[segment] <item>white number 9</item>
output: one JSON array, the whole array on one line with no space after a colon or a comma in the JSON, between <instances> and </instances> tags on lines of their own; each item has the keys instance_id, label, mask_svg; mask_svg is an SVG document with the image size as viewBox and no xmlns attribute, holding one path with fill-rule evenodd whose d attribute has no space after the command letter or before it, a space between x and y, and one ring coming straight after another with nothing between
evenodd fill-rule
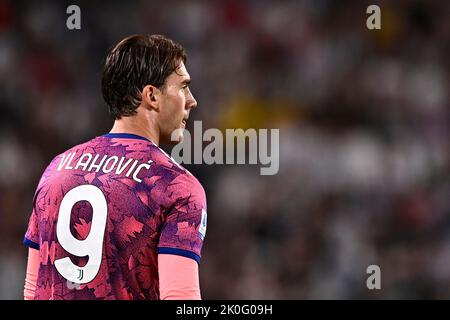
<instances>
[{"instance_id":1,"label":"white number 9","mask_svg":"<svg viewBox=\"0 0 450 320\"><path fill-rule=\"evenodd\" d=\"M105 231L107 215L107 202L105 197L101 190L97 187L92 185L81 185L69 191L62 200L61 203L57 225L57 237L60 244L68 253L79 257L88 256L88 262L84 267L80 267L74 264L69 257L62 258L55 261L55 267L62 276L71 282L81 284L87 283L93 280L99 271L102 259L103 240ZM89 202L92 207L92 221L89 235L83 240L79 240L74 237L70 230L71 211L75 203L85 200Z\"/></svg>"}]
</instances>

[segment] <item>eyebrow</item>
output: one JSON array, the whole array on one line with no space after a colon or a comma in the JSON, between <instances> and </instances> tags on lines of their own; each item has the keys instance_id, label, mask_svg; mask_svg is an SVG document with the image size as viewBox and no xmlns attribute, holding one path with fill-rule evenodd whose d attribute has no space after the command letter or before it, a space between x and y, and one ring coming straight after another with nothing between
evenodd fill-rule
<instances>
[{"instance_id":1,"label":"eyebrow","mask_svg":"<svg viewBox=\"0 0 450 320\"><path fill-rule=\"evenodd\" d=\"M183 85L192 83L191 82L191 79L189 78L184 80L180 83Z\"/></svg>"}]
</instances>

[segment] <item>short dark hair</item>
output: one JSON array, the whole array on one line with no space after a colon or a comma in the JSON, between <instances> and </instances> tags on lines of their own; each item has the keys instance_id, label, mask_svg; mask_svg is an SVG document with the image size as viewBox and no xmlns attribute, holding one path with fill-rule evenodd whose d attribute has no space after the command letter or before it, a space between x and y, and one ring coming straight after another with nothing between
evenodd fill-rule
<instances>
[{"instance_id":1,"label":"short dark hair","mask_svg":"<svg viewBox=\"0 0 450 320\"><path fill-rule=\"evenodd\" d=\"M102 91L103 97L115 119L119 119L124 116L130 116L136 114L136 110L141 101L141 93L144 87L150 84L159 88L164 88L165 82L169 75L177 69L182 61L186 63L186 54L185 50L181 45L170 39L161 35L133 35L122 40L113 48L109 51L104 65L102 77Z\"/></svg>"}]
</instances>

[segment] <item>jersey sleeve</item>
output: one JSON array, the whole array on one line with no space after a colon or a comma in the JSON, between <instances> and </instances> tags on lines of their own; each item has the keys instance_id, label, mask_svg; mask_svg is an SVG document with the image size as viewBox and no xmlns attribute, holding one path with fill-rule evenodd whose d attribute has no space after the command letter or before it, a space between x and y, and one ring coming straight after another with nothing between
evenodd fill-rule
<instances>
[{"instance_id":1,"label":"jersey sleeve","mask_svg":"<svg viewBox=\"0 0 450 320\"><path fill-rule=\"evenodd\" d=\"M35 193L33 199L31 216L30 216L27 230L24 237L23 242L26 246L36 249L39 249L40 238L39 227L39 216L38 203L42 201L42 196L46 192L40 193L47 188L47 181L52 171L56 164L60 160L61 155L54 157L53 159L44 171L40 179Z\"/></svg>"},{"instance_id":2,"label":"jersey sleeve","mask_svg":"<svg viewBox=\"0 0 450 320\"><path fill-rule=\"evenodd\" d=\"M199 263L201 258L201 251L206 231L206 221L207 217L206 210L206 197L203 188L195 178L189 174L182 174L177 177L169 184L165 193L169 199L171 204L164 216L164 222L162 226L158 249L158 254L175 254L193 259Z\"/></svg>"},{"instance_id":3,"label":"jersey sleeve","mask_svg":"<svg viewBox=\"0 0 450 320\"><path fill-rule=\"evenodd\" d=\"M24 237L23 242L26 246L39 250L39 240L38 219L37 212L35 204L36 204L36 199L38 192L36 192L36 193L33 200L33 207L31 215L29 219L28 227Z\"/></svg>"}]
</instances>

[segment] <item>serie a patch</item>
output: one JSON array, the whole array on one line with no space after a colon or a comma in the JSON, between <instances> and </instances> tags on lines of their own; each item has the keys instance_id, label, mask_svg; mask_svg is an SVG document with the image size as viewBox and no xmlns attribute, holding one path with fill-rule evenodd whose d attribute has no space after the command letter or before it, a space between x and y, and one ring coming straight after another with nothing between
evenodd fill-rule
<instances>
[{"instance_id":1,"label":"serie a patch","mask_svg":"<svg viewBox=\"0 0 450 320\"><path fill-rule=\"evenodd\" d=\"M201 222L199 226L198 235L202 241L203 241L206 234L207 222L207 213L203 208L202 211Z\"/></svg>"}]
</instances>

